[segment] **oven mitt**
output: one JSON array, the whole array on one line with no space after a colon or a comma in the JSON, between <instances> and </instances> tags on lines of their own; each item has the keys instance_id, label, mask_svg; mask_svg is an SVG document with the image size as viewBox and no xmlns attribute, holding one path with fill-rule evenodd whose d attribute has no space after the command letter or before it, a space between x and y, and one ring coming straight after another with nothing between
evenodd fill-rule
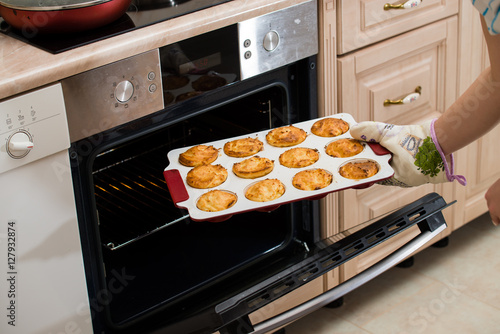
<instances>
[{"instance_id":1,"label":"oven mitt","mask_svg":"<svg viewBox=\"0 0 500 334\"><path fill-rule=\"evenodd\" d=\"M428 183L440 183L457 180L462 185L466 185L466 178L460 175L454 175L454 161L453 154L445 157L439 144L434 129L435 119L420 125L408 125L402 126L389 124L378 122L363 122L353 125L350 130L351 135L356 139L371 142L376 142L392 152L393 157L390 163L395 172L393 178L378 183L403 187L417 186Z\"/></svg>"}]
</instances>

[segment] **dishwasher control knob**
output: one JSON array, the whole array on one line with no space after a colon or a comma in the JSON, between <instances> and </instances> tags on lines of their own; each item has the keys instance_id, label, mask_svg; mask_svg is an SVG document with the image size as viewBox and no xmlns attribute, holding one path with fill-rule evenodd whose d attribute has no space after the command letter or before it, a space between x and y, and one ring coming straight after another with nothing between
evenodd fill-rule
<instances>
[{"instance_id":1,"label":"dishwasher control knob","mask_svg":"<svg viewBox=\"0 0 500 334\"><path fill-rule=\"evenodd\" d=\"M30 133L24 130L19 130L10 136L7 141L6 150L10 157L18 159L25 157L31 150L34 146L32 137Z\"/></svg>"},{"instance_id":2,"label":"dishwasher control knob","mask_svg":"<svg viewBox=\"0 0 500 334\"><path fill-rule=\"evenodd\" d=\"M129 81L126 80L119 83L118 83L115 89L115 96L118 102L123 103L129 101L132 97L134 93L134 88L133 84Z\"/></svg>"},{"instance_id":3,"label":"dishwasher control knob","mask_svg":"<svg viewBox=\"0 0 500 334\"><path fill-rule=\"evenodd\" d=\"M280 41L280 38L277 32L275 31L271 31L267 33L264 38L263 45L266 50L270 52L275 50L278 45Z\"/></svg>"}]
</instances>

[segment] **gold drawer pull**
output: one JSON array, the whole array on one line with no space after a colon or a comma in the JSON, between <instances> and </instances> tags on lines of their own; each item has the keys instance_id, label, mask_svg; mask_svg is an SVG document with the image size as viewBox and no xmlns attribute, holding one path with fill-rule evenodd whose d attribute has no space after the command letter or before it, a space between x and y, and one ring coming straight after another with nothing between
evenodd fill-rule
<instances>
[{"instance_id":1,"label":"gold drawer pull","mask_svg":"<svg viewBox=\"0 0 500 334\"><path fill-rule=\"evenodd\" d=\"M398 104L408 104L413 102L418 99L421 95L421 86L417 86L419 87L416 87L415 92L410 94L399 100L394 100L386 99L384 102L384 106L386 106Z\"/></svg>"},{"instance_id":2,"label":"gold drawer pull","mask_svg":"<svg viewBox=\"0 0 500 334\"><path fill-rule=\"evenodd\" d=\"M384 6L384 10L401 9L409 9L417 7L423 1L421 0L408 0L406 1L402 0L404 1L399 1L393 4L387 3Z\"/></svg>"}]
</instances>

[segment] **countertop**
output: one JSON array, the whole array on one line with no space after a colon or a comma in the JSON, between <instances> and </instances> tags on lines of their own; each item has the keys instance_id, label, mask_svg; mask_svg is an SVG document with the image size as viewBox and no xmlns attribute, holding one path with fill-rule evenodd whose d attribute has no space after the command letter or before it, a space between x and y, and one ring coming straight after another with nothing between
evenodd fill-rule
<instances>
[{"instance_id":1,"label":"countertop","mask_svg":"<svg viewBox=\"0 0 500 334\"><path fill-rule=\"evenodd\" d=\"M110 38L75 49L54 55L0 33L0 100L46 85L76 74L129 57L209 31L307 1L307 0L234 0L209 8Z\"/></svg>"}]
</instances>

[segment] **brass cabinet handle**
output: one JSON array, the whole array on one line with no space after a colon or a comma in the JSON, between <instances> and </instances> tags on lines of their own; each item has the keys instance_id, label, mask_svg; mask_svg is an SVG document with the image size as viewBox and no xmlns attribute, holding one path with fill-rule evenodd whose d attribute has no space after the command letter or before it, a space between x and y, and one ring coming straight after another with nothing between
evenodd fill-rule
<instances>
[{"instance_id":1,"label":"brass cabinet handle","mask_svg":"<svg viewBox=\"0 0 500 334\"><path fill-rule=\"evenodd\" d=\"M410 94L398 100L394 100L386 99L384 102L384 106L394 105L401 104L407 104L413 102L418 99L421 95L421 90L422 90L421 86L418 86L413 93Z\"/></svg>"},{"instance_id":2,"label":"brass cabinet handle","mask_svg":"<svg viewBox=\"0 0 500 334\"><path fill-rule=\"evenodd\" d=\"M408 0L406 1L400 1L396 3L393 4L387 3L384 5L384 10L401 9L409 9L417 7L423 1L421 0Z\"/></svg>"}]
</instances>

